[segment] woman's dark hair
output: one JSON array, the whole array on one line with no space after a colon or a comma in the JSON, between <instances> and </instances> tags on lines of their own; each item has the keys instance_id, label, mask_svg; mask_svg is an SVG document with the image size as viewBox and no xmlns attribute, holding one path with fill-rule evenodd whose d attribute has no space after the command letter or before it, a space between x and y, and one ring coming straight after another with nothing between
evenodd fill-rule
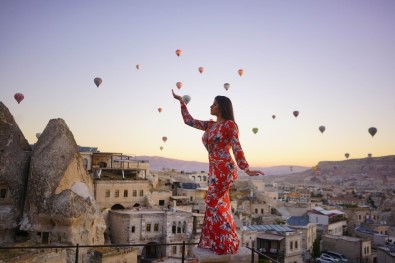
<instances>
[{"instance_id":1,"label":"woman's dark hair","mask_svg":"<svg viewBox=\"0 0 395 263\"><path fill-rule=\"evenodd\" d=\"M216 95L215 100L217 103L222 117L226 120L231 120L235 122L234 116L232 103L230 99L228 97L224 96L217 96Z\"/></svg>"}]
</instances>

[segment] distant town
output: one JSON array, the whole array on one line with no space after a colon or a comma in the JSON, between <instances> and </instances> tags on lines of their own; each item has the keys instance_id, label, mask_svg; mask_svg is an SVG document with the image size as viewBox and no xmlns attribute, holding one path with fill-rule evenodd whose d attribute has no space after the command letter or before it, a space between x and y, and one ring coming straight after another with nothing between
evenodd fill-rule
<instances>
[{"instance_id":1,"label":"distant town","mask_svg":"<svg viewBox=\"0 0 395 263\"><path fill-rule=\"evenodd\" d=\"M113 152L102 152L96 147L79 147L63 119L52 119L34 145L28 143L6 107L0 102L0 262L119 262L123 263L156 262L273 262L289 263L316 262L384 263L395 262L395 155L338 161L322 161L312 168L302 169L290 169L283 175L249 177L242 173L231 188L231 208L241 242L239 251L251 251L243 255L246 260L234 259L225 260L214 254L203 258L195 252L204 220L205 202L210 175L207 170L180 169L168 167L151 169L149 158L139 157Z\"/></svg>"}]
</instances>

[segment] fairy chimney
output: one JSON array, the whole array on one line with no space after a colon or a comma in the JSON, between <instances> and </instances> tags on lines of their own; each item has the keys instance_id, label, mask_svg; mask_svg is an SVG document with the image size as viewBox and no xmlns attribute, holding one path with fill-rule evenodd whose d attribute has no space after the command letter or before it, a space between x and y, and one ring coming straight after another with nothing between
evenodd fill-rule
<instances>
[{"instance_id":1,"label":"fairy chimney","mask_svg":"<svg viewBox=\"0 0 395 263\"><path fill-rule=\"evenodd\" d=\"M83 161L72 133L63 119L52 119L40 136L32 154L29 173L26 202L21 229L31 232L44 232L48 233L44 240L37 241L52 243L83 244L91 245L104 243L104 235L105 223L93 195L94 191L93 181L83 166Z\"/></svg>"},{"instance_id":2,"label":"fairy chimney","mask_svg":"<svg viewBox=\"0 0 395 263\"><path fill-rule=\"evenodd\" d=\"M13 238L14 228L15 230L22 214L24 198L25 187L28 173L28 169L31 152L31 148L28 142L25 138L7 107L0 101L0 243L7 242L11 242Z\"/></svg>"}]
</instances>

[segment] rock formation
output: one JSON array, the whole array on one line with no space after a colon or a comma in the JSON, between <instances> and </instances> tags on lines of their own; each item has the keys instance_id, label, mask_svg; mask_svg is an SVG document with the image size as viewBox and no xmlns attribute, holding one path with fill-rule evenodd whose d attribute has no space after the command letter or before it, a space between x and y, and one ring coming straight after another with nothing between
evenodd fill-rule
<instances>
[{"instance_id":1,"label":"rock formation","mask_svg":"<svg viewBox=\"0 0 395 263\"><path fill-rule=\"evenodd\" d=\"M28 171L31 148L8 109L1 101L0 104L0 187L1 195L0 200L1 204L0 211L0 243L11 241L13 238L13 233L17 226L23 211L24 196Z\"/></svg>"},{"instance_id":2,"label":"rock formation","mask_svg":"<svg viewBox=\"0 0 395 263\"><path fill-rule=\"evenodd\" d=\"M31 159L29 172L26 202L21 229L31 232L48 232L48 242L53 243L84 244L104 244L105 223L93 195L94 191L93 181L83 166L83 161L73 135L63 119L51 119L36 143Z\"/></svg>"}]
</instances>

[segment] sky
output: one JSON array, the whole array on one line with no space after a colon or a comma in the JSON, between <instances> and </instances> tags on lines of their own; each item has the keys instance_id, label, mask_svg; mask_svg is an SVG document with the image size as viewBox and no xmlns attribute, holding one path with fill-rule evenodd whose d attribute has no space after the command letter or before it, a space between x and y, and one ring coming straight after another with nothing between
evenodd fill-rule
<instances>
[{"instance_id":1,"label":"sky","mask_svg":"<svg viewBox=\"0 0 395 263\"><path fill-rule=\"evenodd\" d=\"M346 159L344 154L349 152L350 158L395 155L395 0L333 0L329 1L217 0L186 1L182 0L120 1L42 1L1 0L0 5L0 99L9 109L30 144L37 143L36 133L41 133L51 119L63 118L71 130L78 145L96 147L102 152L116 152L139 156L145 155L205 162L209 159L201 140L204 131L193 129L182 122L179 103L170 95L173 88L177 94L192 96L187 108L195 119L208 120L216 117L210 116L210 107L216 95L224 95L232 100L236 121L239 127L240 141L250 166L299 165L312 167L320 161L337 161ZM14 100L14 93L24 93L25 99L19 104ZM377 133L373 138L368 132L369 127L377 127ZM102 84L98 87L93 83L96 77L102 78ZM317 128L322 125L327 128L323 134ZM206 69L201 75L197 70L200 66ZM175 52L178 48L184 53L178 57ZM176 87L177 81L183 83L181 90ZM238 76L238 69L244 69L244 75ZM224 83L230 83L229 91L224 89ZM292 113L299 110L299 115L296 119ZM161 141L164 135L168 138L166 142ZM255 135L252 128L259 128Z\"/></svg>"}]
</instances>

